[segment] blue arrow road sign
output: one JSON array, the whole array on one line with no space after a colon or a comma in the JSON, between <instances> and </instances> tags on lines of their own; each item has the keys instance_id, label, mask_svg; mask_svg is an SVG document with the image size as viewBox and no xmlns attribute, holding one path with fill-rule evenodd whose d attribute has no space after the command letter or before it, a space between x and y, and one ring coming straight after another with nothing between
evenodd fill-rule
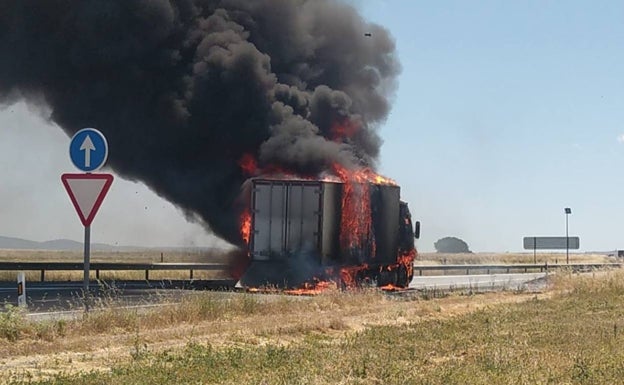
<instances>
[{"instance_id":1,"label":"blue arrow road sign","mask_svg":"<svg viewBox=\"0 0 624 385\"><path fill-rule=\"evenodd\" d=\"M71 139L69 151L72 163L80 170L86 172L91 172L96 171L104 165L108 156L108 147L106 139L102 133L96 129L92 128L84 128L76 133Z\"/></svg>"}]
</instances>

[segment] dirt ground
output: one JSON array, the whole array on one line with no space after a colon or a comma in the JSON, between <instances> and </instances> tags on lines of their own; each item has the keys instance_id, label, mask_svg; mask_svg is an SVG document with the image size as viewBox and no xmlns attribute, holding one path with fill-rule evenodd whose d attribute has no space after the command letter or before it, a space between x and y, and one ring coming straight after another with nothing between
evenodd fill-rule
<instances>
[{"instance_id":1,"label":"dirt ground","mask_svg":"<svg viewBox=\"0 0 624 385\"><path fill-rule=\"evenodd\" d=\"M367 298L364 302L356 299L353 303L339 301L339 305L329 305L321 298L307 298L302 300L319 301L318 309L311 314L295 310L286 313L274 312L263 314L237 317L233 319L187 323L161 328L148 328L131 331L121 330L103 334L61 337L51 341L25 339L10 343L10 347L4 342L0 344L0 377L27 373L34 378L44 378L57 373L73 373L95 370L107 370L114 366L133 361L134 356L146 351L155 352L181 349L190 342L209 343L213 346L276 344L287 344L300 340L310 333L319 333L338 339L343 338L348 334L375 325L399 325L433 319L443 319L460 315L487 307L549 297L551 293L521 293L504 292L468 296L456 295L430 300L415 299L405 300L382 295Z\"/></svg>"}]
</instances>

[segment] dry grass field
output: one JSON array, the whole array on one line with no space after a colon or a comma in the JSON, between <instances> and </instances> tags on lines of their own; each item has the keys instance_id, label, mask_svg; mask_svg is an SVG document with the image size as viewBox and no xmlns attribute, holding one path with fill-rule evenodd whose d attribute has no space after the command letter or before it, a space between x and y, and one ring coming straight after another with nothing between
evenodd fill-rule
<instances>
[{"instance_id":1,"label":"dry grass field","mask_svg":"<svg viewBox=\"0 0 624 385\"><path fill-rule=\"evenodd\" d=\"M540 264L546 263L551 264L562 264L566 263L566 253L547 253L539 252L534 256L532 252L525 253L460 253L456 254L434 253L420 253L418 258L415 264L520 264L533 264L534 262ZM616 262L616 259L605 254L577 253L569 253L569 259L571 264L578 263L611 263Z\"/></svg>"},{"instance_id":2,"label":"dry grass field","mask_svg":"<svg viewBox=\"0 0 624 385\"><path fill-rule=\"evenodd\" d=\"M110 309L74 320L37 323L30 322L15 309L0 314L0 382L11 384L315 384L614 384L624 379L624 272L616 270L579 275L563 272L551 277L550 288L542 293L503 292L469 296L456 294L435 298L389 296L376 290L344 292L332 290L315 297L300 297L204 292L180 302L139 314L136 310Z\"/></svg>"},{"instance_id":3,"label":"dry grass field","mask_svg":"<svg viewBox=\"0 0 624 385\"><path fill-rule=\"evenodd\" d=\"M227 252L220 249L204 250L195 249L183 250L157 250L143 249L145 250L127 251L91 251L91 262L132 262L141 263L174 262L207 262L222 263L226 261L228 256ZM0 249L0 261L58 262L83 262L83 251L77 251L19 250Z\"/></svg>"},{"instance_id":4,"label":"dry grass field","mask_svg":"<svg viewBox=\"0 0 624 385\"><path fill-rule=\"evenodd\" d=\"M111 252L95 251L91 252L90 262L129 263L171 263L175 262L179 263L190 262L227 264L230 257L228 251L218 249L208 250L188 249L190 250L144 250ZM83 262L83 251L12 250L0 249L0 262ZM45 273L45 280L50 281L79 281L83 279L83 273L79 271L51 271ZM100 273L100 279L142 280L146 274L142 271L113 271ZM189 279L189 271L151 271L149 279ZM194 271L194 279L207 279L226 278L225 272L211 271ZM14 281L16 272L0 272L0 281ZM36 271L26 272L26 281L40 281L40 272ZM95 272L91 271L91 278L95 280Z\"/></svg>"},{"instance_id":5,"label":"dry grass field","mask_svg":"<svg viewBox=\"0 0 624 385\"><path fill-rule=\"evenodd\" d=\"M201 250L191 249L186 251L174 250L145 250L112 252L92 251L91 256L91 262L130 262L142 263L173 262L200 262L225 263L228 259L228 252L220 249L208 250ZM533 252L523 253L462 253L456 254L434 253L420 253L415 263L420 264L443 264L530 263L534 262ZM62 262L83 262L83 251L15 250L0 249L0 261ZM615 259L604 254L570 253L570 263L593 263L614 262ZM565 263L566 253L545 253L541 252L536 255L536 263Z\"/></svg>"},{"instance_id":6,"label":"dry grass field","mask_svg":"<svg viewBox=\"0 0 624 385\"><path fill-rule=\"evenodd\" d=\"M140 263L177 262L227 263L232 256L228 251L220 250L200 250L192 249L187 251L153 250L107 252L96 251L91 254L91 262L117 262ZM531 264L535 261L532 253L475 253L457 254L421 253L415 262L416 265L471 264ZM83 262L83 256L82 251L5 250L0 250L0 262L9 261L34 262ZM614 258L599 254L571 253L570 258L570 263L605 263L616 262ZM45 280L50 281L81 281L84 274L80 271L51 271L45 273ZM143 280L145 275L143 271L114 271L100 273L100 279ZM189 271L151 271L149 279L189 279ZM565 254L559 253L538 253L535 259L540 264L546 262L550 264L565 263ZM213 279L228 278L227 272L211 271L194 271L194 279ZM16 272L0 272L0 281L15 281ZM27 281L40 281L40 271L26 272ZM441 274L441 272L425 272L425 275L429 274ZM95 280L95 272L91 271L91 278Z\"/></svg>"}]
</instances>

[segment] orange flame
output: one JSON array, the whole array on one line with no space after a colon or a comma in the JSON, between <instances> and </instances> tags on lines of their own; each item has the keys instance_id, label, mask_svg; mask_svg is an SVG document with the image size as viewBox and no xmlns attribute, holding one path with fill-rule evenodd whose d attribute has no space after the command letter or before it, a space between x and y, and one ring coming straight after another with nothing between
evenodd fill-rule
<instances>
[{"instance_id":1,"label":"orange flame","mask_svg":"<svg viewBox=\"0 0 624 385\"><path fill-rule=\"evenodd\" d=\"M361 128L360 123L350 120L345 120L341 122L337 122L333 123L330 129L330 136L333 141L339 142L353 137Z\"/></svg>"},{"instance_id":2,"label":"orange flame","mask_svg":"<svg viewBox=\"0 0 624 385\"><path fill-rule=\"evenodd\" d=\"M380 289L384 291L392 292L399 291L403 291L407 289L405 288L399 287L392 284L386 284L388 285L381 286Z\"/></svg>"},{"instance_id":3,"label":"orange flame","mask_svg":"<svg viewBox=\"0 0 624 385\"><path fill-rule=\"evenodd\" d=\"M285 290L284 293L291 295L301 295L308 296L319 295L324 291L330 288L335 288L336 286L335 282L320 280L314 277L314 282L304 284L303 287L297 289Z\"/></svg>"},{"instance_id":4,"label":"orange flame","mask_svg":"<svg viewBox=\"0 0 624 385\"><path fill-rule=\"evenodd\" d=\"M258 168L256 160L252 154L246 153L241 158L238 163L242 170L244 174L250 176L255 174Z\"/></svg>"},{"instance_id":5,"label":"orange flame","mask_svg":"<svg viewBox=\"0 0 624 385\"><path fill-rule=\"evenodd\" d=\"M241 215L240 220L241 225L240 226L240 233L242 238L244 242L248 245L250 241L251 227L251 214L249 210L245 210Z\"/></svg>"},{"instance_id":6,"label":"orange flame","mask_svg":"<svg viewBox=\"0 0 624 385\"><path fill-rule=\"evenodd\" d=\"M397 267L403 266L406 270L408 277L413 277L414 270L413 263L416 258L417 254L416 249L412 249L397 257Z\"/></svg>"},{"instance_id":7,"label":"orange flame","mask_svg":"<svg viewBox=\"0 0 624 385\"><path fill-rule=\"evenodd\" d=\"M357 274L364 270L368 268L368 264L363 264L361 265L344 267L340 269L339 274L342 282L346 288L355 288L357 285Z\"/></svg>"},{"instance_id":8,"label":"orange flame","mask_svg":"<svg viewBox=\"0 0 624 385\"><path fill-rule=\"evenodd\" d=\"M369 184L362 180L360 173L349 173L346 169L336 165L335 168L336 172L344 183L342 200L340 242L343 249L350 254L368 250L367 245L371 244L371 248L374 257L375 246L374 242L371 238L372 232ZM351 255L356 258L361 258L364 256L358 255Z\"/></svg>"},{"instance_id":9,"label":"orange flame","mask_svg":"<svg viewBox=\"0 0 624 385\"><path fill-rule=\"evenodd\" d=\"M390 185L395 186L398 184L392 179L378 174L368 167L360 168L355 170L349 169L339 164L335 163L332 168L337 177L343 182L350 181L357 183L370 183L380 185Z\"/></svg>"},{"instance_id":10,"label":"orange flame","mask_svg":"<svg viewBox=\"0 0 624 385\"><path fill-rule=\"evenodd\" d=\"M335 173L344 184L341 219L340 242L343 249L350 253L355 252L370 251L371 255L367 256L357 255L351 257L367 257L374 258L376 254L376 247L372 231L372 224L370 196L370 184L397 185L392 179L384 177L376 173L369 168L364 168L356 170L350 170L338 164L334 164L333 167Z\"/></svg>"}]
</instances>

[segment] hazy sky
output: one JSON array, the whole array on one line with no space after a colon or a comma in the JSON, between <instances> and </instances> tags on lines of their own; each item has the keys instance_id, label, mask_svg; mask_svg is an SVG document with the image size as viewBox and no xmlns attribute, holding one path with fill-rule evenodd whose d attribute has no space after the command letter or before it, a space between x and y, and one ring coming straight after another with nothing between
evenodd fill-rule
<instances>
[{"instance_id":1,"label":"hazy sky","mask_svg":"<svg viewBox=\"0 0 624 385\"><path fill-rule=\"evenodd\" d=\"M413 217L422 222L422 237L418 244L419 250L433 251L433 242L446 235L464 239L474 251L519 251L525 235L565 235L564 207L571 207L570 234L581 236L581 250L605 250L624 248L620 222L624 215L622 196L624 181L619 173L624 161L624 2L550 1L384 1L354 1L366 18L385 26L394 36L403 68L391 116L379 130L385 142L381 155L381 171L401 184L403 199L409 202ZM48 123L41 112L19 103L0 112L0 235L42 240L59 238L82 239L83 229L60 182L60 174L75 171L68 157L69 138L58 128ZM215 245L219 243L199 226L188 223L176 208L156 196L143 185L117 178L92 227L92 241L113 244L163 246Z\"/></svg>"}]
</instances>

